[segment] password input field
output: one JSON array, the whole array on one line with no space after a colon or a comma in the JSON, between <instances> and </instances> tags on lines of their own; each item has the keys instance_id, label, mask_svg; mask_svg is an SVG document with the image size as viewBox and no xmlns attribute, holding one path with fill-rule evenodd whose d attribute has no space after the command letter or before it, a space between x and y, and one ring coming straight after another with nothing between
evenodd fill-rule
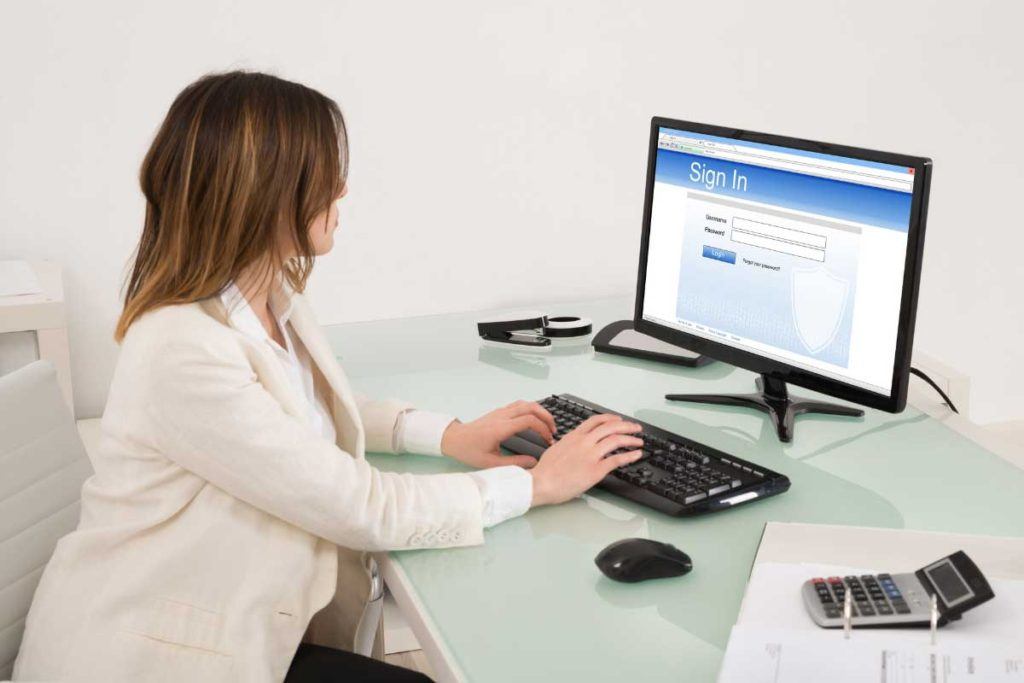
<instances>
[{"instance_id":1,"label":"password input field","mask_svg":"<svg viewBox=\"0 0 1024 683\"><path fill-rule=\"evenodd\" d=\"M759 234L733 229L732 234L732 241L738 243L767 249L773 251L787 254L820 262L825 262L825 249L818 249Z\"/></svg>"},{"instance_id":2,"label":"password input field","mask_svg":"<svg viewBox=\"0 0 1024 683\"><path fill-rule=\"evenodd\" d=\"M817 249L826 249L826 236L818 233L784 227L740 217L733 217L732 224L734 230L740 230L749 233Z\"/></svg>"}]
</instances>

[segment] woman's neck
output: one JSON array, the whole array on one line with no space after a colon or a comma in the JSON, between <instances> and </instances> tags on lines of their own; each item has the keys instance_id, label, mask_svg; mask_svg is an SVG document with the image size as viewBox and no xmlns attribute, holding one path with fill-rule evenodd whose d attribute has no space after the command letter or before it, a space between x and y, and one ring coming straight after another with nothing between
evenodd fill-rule
<instances>
[{"instance_id":1,"label":"woman's neck","mask_svg":"<svg viewBox=\"0 0 1024 683\"><path fill-rule=\"evenodd\" d=\"M272 278L268 277L258 278L254 277L250 274L243 273L235 283L239 290L243 295L252 309L258 313L265 310L269 312L269 295L272 282Z\"/></svg>"},{"instance_id":2,"label":"woman's neck","mask_svg":"<svg viewBox=\"0 0 1024 683\"><path fill-rule=\"evenodd\" d=\"M282 346L286 345L283 336L269 303L270 292L275 280L275 276L261 270L258 274L251 269L242 273L236 280L236 285L267 332L269 336Z\"/></svg>"}]
</instances>

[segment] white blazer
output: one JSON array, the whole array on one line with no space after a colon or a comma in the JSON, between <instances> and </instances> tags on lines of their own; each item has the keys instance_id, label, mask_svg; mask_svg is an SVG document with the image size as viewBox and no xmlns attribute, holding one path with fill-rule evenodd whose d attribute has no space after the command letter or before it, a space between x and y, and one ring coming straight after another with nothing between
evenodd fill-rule
<instances>
[{"instance_id":1,"label":"white blazer","mask_svg":"<svg viewBox=\"0 0 1024 683\"><path fill-rule=\"evenodd\" d=\"M369 401L355 395L301 295L296 296L291 322L313 360L336 425L337 444L329 443L310 429L281 365L266 346L256 344L231 326L219 300L159 308L134 322L124 339L102 423L103 437L94 464L96 473L84 484L79 529L60 540L36 591L14 672L15 679L111 681L282 681L301 639L348 650L370 588L362 551L471 545L483 542L482 502L478 486L468 474L417 476L376 471L365 461L364 451L390 452L396 417L409 405L395 401Z\"/></svg>"}]
</instances>

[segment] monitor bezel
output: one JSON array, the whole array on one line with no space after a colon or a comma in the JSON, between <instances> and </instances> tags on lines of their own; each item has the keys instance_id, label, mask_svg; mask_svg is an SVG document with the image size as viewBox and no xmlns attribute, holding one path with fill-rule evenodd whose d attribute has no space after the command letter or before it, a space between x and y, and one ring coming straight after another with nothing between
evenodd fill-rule
<instances>
[{"instance_id":1,"label":"monitor bezel","mask_svg":"<svg viewBox=\"0 0 1024 683\"><path fill-rule=\"evenodd\" d=\"M638 331L664 341L753 372L776 376L791 384L863 405L894 413L902 411L906 404L920 281L927 208L932 162L927 158L880 151L661 117L652 117L634 316L634 328ZM732 139L779 146L913 168L915 172L897 336L890 394L882 394L773 359L643 319L643 310L654 180L658 146L658 131L663 127Z\"/></svg>"}]
</instances>

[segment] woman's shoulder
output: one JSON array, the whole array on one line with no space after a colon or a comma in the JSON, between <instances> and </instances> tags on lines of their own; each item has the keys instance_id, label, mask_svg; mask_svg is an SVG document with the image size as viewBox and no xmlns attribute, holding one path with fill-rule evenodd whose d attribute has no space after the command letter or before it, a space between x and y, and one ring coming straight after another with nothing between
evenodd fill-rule
<instances>
[{"instance_id":1,"label":"woman's shoulder","mask_svg":"<svg viewBox=\"0 0 1024 683\"><path fill-rule=\"evenodd\" d=\"M209 314L206 300L187 303L160 305L144 313L135 320L129 328L125 336L134 335L171 332L184 326L190 329L197 328L204 328L215 329L209 325L218 322Z\"/></svg>"},{"instance_id":2,"label":"woman's shoulder","mask_svg":"<svg viewBox=\"0 0 1024 683\"><path fill-rule=\"evenodd\" d=\"M176 348L201 348L212 349L237 346L236 336L208 300L195 302L160 306L141 315L128 329L122 343L122 353L141 353L147 355L155 353L165 353Z\"/></svg>"}]
</instances>

